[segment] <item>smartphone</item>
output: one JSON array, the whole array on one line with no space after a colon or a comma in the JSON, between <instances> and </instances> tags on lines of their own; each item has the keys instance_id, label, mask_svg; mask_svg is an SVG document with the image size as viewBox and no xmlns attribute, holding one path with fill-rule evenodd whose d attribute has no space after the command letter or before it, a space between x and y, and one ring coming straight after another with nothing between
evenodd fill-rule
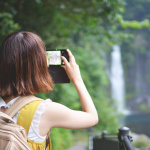
<instances>
[{"instance_id":1,"label":"smartphone","mask_svg":"<svg viewBox=\"0 0 150 150\"><path fill-rule=\"evenodd\" d=\"M61 56L64 56L69 62L69 57L67 51L67 49L48 49L47 51L46 49L47 63L49 65L64 65L64 63L61 58Z\"/></svg>"},{"instance_id":2,"label":"smartphone","mask_svg":"<svg viewBox=\"0 0 150 150\"><path fill-rule=\"evenodd\" d=\"M61 56L64 56L69 62L69 56L67 50L68 49L47 49L46 51L47 61L49 72L55 84L56 83L70 83L70 80L65 71L61 66L61 65L65 65L61 58Z\"/></svg>"}]
</instances>

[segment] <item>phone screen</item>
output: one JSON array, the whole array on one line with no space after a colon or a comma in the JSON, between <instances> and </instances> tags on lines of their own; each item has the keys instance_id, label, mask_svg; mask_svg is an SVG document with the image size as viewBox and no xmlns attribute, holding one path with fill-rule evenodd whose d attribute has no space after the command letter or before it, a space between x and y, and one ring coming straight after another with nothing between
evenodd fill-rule
<instances>
[{"instance_id":1,"label":"phone screen","mask_svg":"<svg viewBox=\"0 0 150 150\"><path fill-rule=\"evenodd\" d=\"M61 65L61 51L46 51L47 59L47 64L50 65Z\"/></svg>"}]
</instances>

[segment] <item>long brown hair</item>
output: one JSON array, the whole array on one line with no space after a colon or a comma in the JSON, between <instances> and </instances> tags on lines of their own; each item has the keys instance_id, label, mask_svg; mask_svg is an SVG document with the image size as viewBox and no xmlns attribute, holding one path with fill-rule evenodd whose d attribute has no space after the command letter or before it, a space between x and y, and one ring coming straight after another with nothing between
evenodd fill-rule
<instances>
[{"instance_id":1,"label":"long brown hair","mask_svg":"<svg viewBox=\"0 0 150 150\"><path fill-rule=\"evenodd\" d=\"M17 95L27 95L34 94L42 92L46 92L46 93L52 90L53 88L53 82L49 74L47 64L46 58L45 47L43 42L39 36L31 32L26 32L20 31L22 32L14 32L8 35L4 41L3 42L0 48L0 95L2 96Z\"/></svg>"}]
</instances>

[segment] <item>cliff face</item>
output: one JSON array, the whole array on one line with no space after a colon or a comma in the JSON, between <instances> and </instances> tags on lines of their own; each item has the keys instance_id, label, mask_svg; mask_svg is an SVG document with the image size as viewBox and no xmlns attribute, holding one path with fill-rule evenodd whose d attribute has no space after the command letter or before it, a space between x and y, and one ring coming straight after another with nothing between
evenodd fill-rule
<instances>
[{"instance_id":1,"label":"cliff face","mask_svg":"<svg viewBox=\"0 0 150 150\"><path fill-rule=\"evenodd\" d=\"M126 96L125 96L127 108L131 110L133 112L150 112L150 29L148 28L144 28L139 30L131 29L126 30L135 35L132 39L128 39L122 43L121 47L122 51L122 57L125 75L124 74L125 79L126 91ZM146 6L149 6L150 2L150 0L144 1L130 0L126 0L125 12L124 17L125 20L134 20L141 21L145 19L150 19L150 9Z\"/></svg>"},{"instance_id":2,"label":"cliff face","mask_svg":"<svg viewBox=\"0 0 150 150\"><path fill-rule=\"evenodd\" d=\"M127 90L126 96L127 106L130 110L135 111L148 111L148 107L150 107L150 67L149 62L150 58L149 53L148 51L145 55L136 54L135 57L135 64L131 67L127 67L126 70L125 80L126 82L126 92ZM132 86L132 90L131 88Z\"/></svg>"},{"instance_id":3,"label":"cliff face","mask_svg":"<svg viewBox=\"0 0 150 150\"><path fill-rule=\"evenodd\" d=\"M131 43L124 43L122 46L123 52L122 50L122 55L125 75L124 76L125 78L126 92L125 96L127 108L132 112L150 112L150 49L145 46L147 44L145 44L138 39L137 41L137 38L138 34L135 39L133 41L132 46Z\"/></svg>"}]
</instances>

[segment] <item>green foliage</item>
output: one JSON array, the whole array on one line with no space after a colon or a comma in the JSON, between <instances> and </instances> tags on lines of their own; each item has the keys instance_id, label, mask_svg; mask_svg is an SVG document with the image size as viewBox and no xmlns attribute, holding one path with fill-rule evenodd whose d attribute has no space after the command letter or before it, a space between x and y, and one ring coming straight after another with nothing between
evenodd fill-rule
<instances>
[{"instance_id":1,"label":"green foliage","mask_svg":"<svg viewBox=\"0 0 150 150\"><path fill-rule=\"evenodd\" d=\"M118 13L117 18L122 28L123 27L124 29L129 28L140 29L149 27L150 23L148 19L145 19L140 22L135 20L131 21L123 20L123 16L119 14Z\"/></svg>"},{"instance_id":2,"label":"green foliage","mask_svg":"<svg viewBox=\"0 0 150 150\"><path fill-rule=\"evenodd\" d=\"M18 24L14 22L13 17L10 13L4 12L0 12L0 41L3 40L6 35L10 33L19 29L19 25Z\"/></svg>"},{"instance_id":3,"label":"green foliage","mask_svg":"<svg viewBox=\"0 0 150 150\"><path fill-rule=\"evenodd\" d=\"M145 104L141 104L140 106L140 110L144 112L150 112L150 107L149 106Z\"/></svg>"},{"instance_id":4,"label":"green foliage","mask_svg":"<svg viewBox=\"0 0 150 150\"><path fill-rule=\"evenodd\" d=\"M138 141L139 142L134 142L133 145L134 147L139 148L148 147L149 146L148 142Z\"/></svg>"},{"instance_id":5,"label":"green foliage","mask_svg":"<svg viewBox=\"0 0 150 150\"><path fill-rule=\"evenodd\" d=\"M135 139L137 140L133 142L133 146L137 148L140 148L149 147L149 141L144 137L138 137L138 139Z\"/></svg>"},{"instance_id":6,"label":"green foliage","mask_svg":"<svg viewBox=\"0 0 150 150\"><path fill-rule=\"evenodd\" d=\"M82 130L77 130L73 131L73 144L75 145L76 144L83 143L87 143L89 134L87 131L89 129L84 129Z\"/></svg>"},{"instance_id":7,"label":"green foliage","mask_svg":"<svg viewBox=\"0 0 150 150\"><path fill-rule=\"evenodd\" d=\"M52 145L52 149L54 150L58 150L61 149L59 150L65 149L71 146L72 144L72 140L71 131L69 130L57 128L54 128L52 129L50 134L51 134Z\"/></svg>"},{"instance_id":8,"label":"green foliage","mask_svg":"<svg viewBox=\"0 0 150 150\"><path fill-rule=\"evenodd\" d=\"M149 20L145 19L147 20L141 21L143 22L135 21L122 21L120 22L122 27L125 28L129 27L132 28L140 29L144 27L149 27Z\"/></svg>"},{"instance_id":9,"label":"green foliage","mask_svg":"<svg viewBox=\"0 0 150 150\"><path fill-rule=\"evenodd\" d=\"M107 98L103 99L99 99L99 102L97 99L96 103L96 107L99 115L99 123L96 127L100 130L98 131L102 131L106 130L110 133L117 133L119 127L118 118L117 120L118 116L118 115L115 110L116 107L112 104L111 105L109 99L105 99Z\"/></svg>"}]
</instances>

